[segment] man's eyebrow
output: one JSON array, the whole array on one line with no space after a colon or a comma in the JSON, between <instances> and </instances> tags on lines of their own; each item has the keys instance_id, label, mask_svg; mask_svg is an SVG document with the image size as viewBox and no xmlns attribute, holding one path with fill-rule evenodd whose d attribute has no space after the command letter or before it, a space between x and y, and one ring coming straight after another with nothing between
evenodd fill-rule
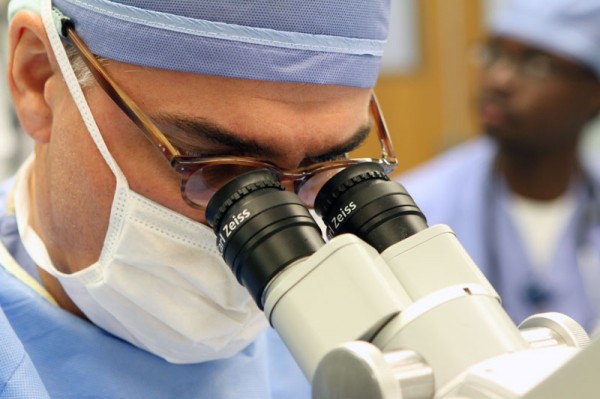
<instances>
[{"instance_id":1,"label":"man's eyebrow","mask_svg":"<svg viewBox=\"0 0 600 399\"><path fill-rule=\"evenodd\" d=\"M370 122L365 125L361 126L351 137L350 139L338 146L332 148L327 151L327 153L321 154L314 156L309 157L318 162L323 161L343 155L352 151L359 147L367 138L372 129L371 123Z\"/></svg>"},{"instance_id":2,"label":"man's eyebrow","mask_svg":"<svg viewBox=\"0 0 600 399\"><path fill-rule=\"evenodd\" d=\"M162 131L168 137L187 147L193 148L199 146L198 142L203 141L223 147L235 148L236 152L253 154L265 156L273 155L275 151L260 145L256 141L241 138L231 131L206 120L196 118L192 119L187 117L170 114L159 114L156 118L152 118L159 127L169 131Z\"/></svg>"},{"instance_id":3,"label":"man's eyebrow","mask_svg":"<svg viewBox=\"0 0 600 399\"><path fill-rule=\"evenodd\" d=\"M176 142L175 144L181 144L187 147L193 148L199 146L198 142L203 140L221 147L226 147L232 149L237 153L249 154L260 157L266 157L275 156L279 153L274 149L255 140L241 138L233 132L209 121L197 118L191 118L174 114L160 114L152 118L159 127L168 131L163 133ZM325 158L342 155L355 149L365 140L371 130L371 123L367 123L359 128L347 141L339 145L329 149L326 154L311 155L310 158Z\"/></svg>"}]
</instances>

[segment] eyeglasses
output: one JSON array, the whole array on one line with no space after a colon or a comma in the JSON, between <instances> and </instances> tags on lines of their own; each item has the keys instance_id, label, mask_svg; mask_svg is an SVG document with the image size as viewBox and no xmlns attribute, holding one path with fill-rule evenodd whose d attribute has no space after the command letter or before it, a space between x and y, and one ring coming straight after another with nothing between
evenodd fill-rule
<instances>
[{"instance_id":1,"label":"eyeglasses","mask_svg":"<svg viewBox=\"0 0 600 399\"><path fill-rule=\"evenodd\" d=\"M245 173L260 169L266 169L274 173L285 186L295 192L309 207L313 206L315 197L321 187L335 174L346 167L363 162L374 162L382 166L385 172L389 174L397 167L397 161L391 140L375 96L373 95L370 102L370 110L381 148L381 158L358 158L350 159L347 153L341 159L314 163L307 166L294 169L281 168L270 162L250 157L240 156L209 156L203 157L183 155L181 150L174 146L155 124L115 82L78 35L73 26L68 26L66 33L83 58L90 71L100 86L114 102L141 130L149 141L159 149L171 166L181 177L181 194L185 201L194 208L205 209L212 195L230 181Z\"/></svg>"},{"instance_id":2,"label":"eyeglasses","mask_svg":"<svg viewBox=\"0 0 600 399\"><path fill-rule=\"evenodd\" d=\"M490 70L501 65L510 68L520 76L531 81L543 81L555 76L560 75L572 77L587 75L587 70L573 66L563 64L550 55L537 51L527 51L519 56L512 55L496 43L488 43L477 47L474 53L474 59L476 64L483 69Z\"/></svg>"}]
</instances>

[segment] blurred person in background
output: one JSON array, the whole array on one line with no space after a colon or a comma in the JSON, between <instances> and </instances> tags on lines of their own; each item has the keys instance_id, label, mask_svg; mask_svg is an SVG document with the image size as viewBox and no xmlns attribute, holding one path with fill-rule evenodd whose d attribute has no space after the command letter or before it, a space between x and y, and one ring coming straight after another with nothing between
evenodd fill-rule
<instances>
[{"instance_id":1,"label":"blurred person in background","mask_svg":"<svg viewBox=\"0 0 600 399\"><path fill-rule=\"evenodd\" d=\"M429 224L444 223L451 226L466 249L500 294L505 308L517 323L534 313L556 311L570 315L592 333L600 316L600 162L600 157L587 159L579 156L578 145L585 127L600 111L600 0L521 0L504 3L492 19L489 37L477 52L481 70L477 107L484 135L452 149L433 160L397 178L403 184L427 217Z\"/></svg>"}]
</instances>

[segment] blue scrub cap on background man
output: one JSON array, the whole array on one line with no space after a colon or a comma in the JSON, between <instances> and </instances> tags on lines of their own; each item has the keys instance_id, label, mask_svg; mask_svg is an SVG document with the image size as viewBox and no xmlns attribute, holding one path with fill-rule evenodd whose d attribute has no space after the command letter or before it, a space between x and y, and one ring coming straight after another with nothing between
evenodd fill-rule
<instances>
[{"instance_id":1,"label":"blue scrub cap on background man","mask_svg":"<svg viewBox=\"0 0 600 399\"><path fill-rule=\"evenodd\" d=\"M80 35L96 55L126 63L179 71L246 79L345 85L357 87L373 87L377 78L384 44L387 37L390 0L299 1L288 0L54 0L52 4L73 20ZM9 16L25 7L34 9L39 0L11 0Z\"/></svg>"},{"instance_id":2,"label":"blue scrub cap on background man","mask_svg":"<svg viewBox=\"0 0 600 399\"><path fill-rule=\"evenodd\" d=\"M600 0L512 0L491 19L491 32L497 35L513 37L552 53L572 59L591 68L600 77Z\"/></svg>"}]
</instances>

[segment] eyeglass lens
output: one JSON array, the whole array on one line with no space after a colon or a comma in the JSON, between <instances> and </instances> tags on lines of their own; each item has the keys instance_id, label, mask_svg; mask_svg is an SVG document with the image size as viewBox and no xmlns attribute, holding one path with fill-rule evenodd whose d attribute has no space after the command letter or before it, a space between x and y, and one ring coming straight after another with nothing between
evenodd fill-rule
<instances>
[{"instance_id":1,"label":"eyeglass lens","mask_svg":"<svg viewBox=\"0 0 600 399\"><path fill-rule=\"evenodd\" d=\"M477 59L479 66L485 69L489 69L496 68L501 66L508 67L512 69L521 76L535 80L543 80L550 76L556 69L552 60L548 55L537 52L530 52L520 55L512 55L497 45L489 44L482 47L478 50Z\"/></svg>"}]
</instances>

